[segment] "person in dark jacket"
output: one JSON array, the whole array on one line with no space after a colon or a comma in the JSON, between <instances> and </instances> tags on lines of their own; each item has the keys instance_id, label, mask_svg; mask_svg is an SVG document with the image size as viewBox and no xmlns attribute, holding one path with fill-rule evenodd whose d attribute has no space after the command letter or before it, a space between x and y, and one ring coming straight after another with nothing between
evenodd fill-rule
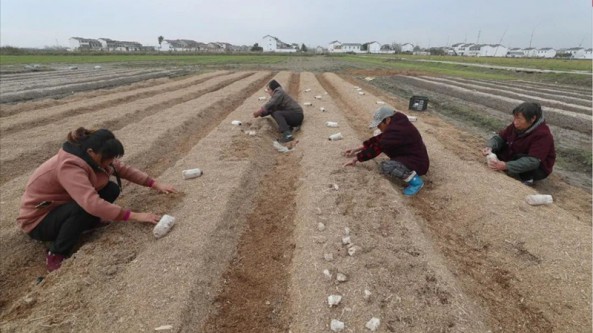
<instances>
[{"instance_id":1,"label":"person in dark jacket","mask_svg":"<svg viewBox=\"0 0 593 333\"><path fill-rule=\"evenodd\" d=\"M387 106L383 106L376 111L369 127L373 128L377 127L382 133L363 142L362 146L347 150L342 154L347 157L354 157L354 159L344 164L344 166L354 166L358 162L366 161L374 158L384 152L391 160L380 162L380 173L405 181L408 185L402 192L407 196L412 196L418 193L425 184L420 176L427 174L429 167L429 159L425 145L419 132L409 120L407 116Z\"/></svg>"},{"instance_id":2,"label":"person in dark jacket","mask_svg":"<svg viewBox=\"0 0 593 333\"><path fill-rule=\"evenodd\" d=\"M143 172L125 164L117 159L124 155L124 148L120 141L108 129L88 130L82 127L69 133L66 141L57 154L45 162L35 170L29 179L22 197L17 222L21 229L33 239L52 242L46 257L47 268L50 272L60 268L63 260L70 255L83 232L106 224L100 221L132 221L157 223L161 217L151 212L136 212L113 204L121 192L121 177L134 183L166 193L177 192L172 186L158 182ZM113 176L117 179L117 184L109 179Z\"/></svg>"},{"instance_id":3,"label":"person in dark jacket","mask_svg":"<svg viewBox=\"0 0 593 333\"><path fill-rule=\"evenodd\" d=\"M520 179L525 185L532 185L536 181L546 178L552 172L556 157L553 136L544 119L541 107L538 103L524 102L513 109L513 122L488 141L486 148L482 149L482 155L493 153L497 155L498 161L490 162L489 165L491 169L505 172L512 177Z\"/></svg>"},{"instance_id":4,"label":"person in dark jacket","mask_svg":"<svg viewBox=\"0 0 593 333\"><path fill-rule=\"evenodd\" d=\"M279 83L275 80L271 80L266 87L266 92L271 96L270 100L257 111L252 114L256 118L271 115L278 125L279 132L283 135L277 140L283 143L292 141L294 138L293 133L299 130L304 118L303 110L301 106L283 90Z\"/></svg>"}]
</instances>

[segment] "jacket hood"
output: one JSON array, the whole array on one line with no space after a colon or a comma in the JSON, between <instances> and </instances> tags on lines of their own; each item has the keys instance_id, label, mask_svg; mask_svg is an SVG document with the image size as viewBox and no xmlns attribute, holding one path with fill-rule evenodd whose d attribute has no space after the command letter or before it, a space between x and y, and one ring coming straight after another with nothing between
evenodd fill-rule
<instances>
[{"instance_id":1,"label":"jacket hood","mask_svg":"<svg viewBox=\"0 0 593 333\"><path fill-rule=\"evenodd\" d=\"M519 133L518 136L521 137L527 135L532 132L538 127L543 124L545 120L543 114L542 115L533 125L523 132Z\"/></svg>"},{"instance_id":2,"label":"jacket hood","mask_svg":"<svg viewBox=\"0 0 593 333\"><path fill-rule=\"evenodd\" d=\"M84 160L93 170L97 171L101 171L103 170L90 156L87 152L82 150L79 146L67 141L62 145L62 149L66 152L76 156Z\"/></svg>"}]
</instances>

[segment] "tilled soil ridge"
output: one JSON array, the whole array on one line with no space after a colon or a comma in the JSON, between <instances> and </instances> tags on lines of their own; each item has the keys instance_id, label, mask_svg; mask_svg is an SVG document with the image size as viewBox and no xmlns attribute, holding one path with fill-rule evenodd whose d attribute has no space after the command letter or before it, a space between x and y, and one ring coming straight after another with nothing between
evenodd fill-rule
<instances>
[{"instance_id":1,"label":"tilled soil ridge","mask_svg":"<svg viewBox=\"0 0 593 333\"><path fill-rule=\"evenodd\" d=\"M381 332L581 332L591 328L591 213L580 206L586 196L553 177L534 189L487 168L479 152L482 139L459 131L429 111L413 114L429 151L431 166L423 191L409 199L401 194L404 184L379 175L376 160L345 168L341 152L357 145L372 134L367 127L379 99L403 111L408 103L369 86L361 96L353 83L334 74L243 72L219 74L178 85L173 84L159 95L134 99L132 104L119 99L105 111L96 106L77 115L64 113L59 121L10 133L2 144L2 169L18 176L5 178L1 190L0 250L5 254L0 264L0 331L12 332L127 332L150 331L168 324L171 332L328 332L331 319L343 321L348 332L365 332L365 325L373 316L381 319ZM35 163L55 153L67 131L81 125L111 126L127 148L124 160L177 187L181 193L161 196L146 188L124 184L124 194L117 203L135 210L174 215L178 221L169 235L155 241L149 225L137 223L116 223L86 236L76 254L54 273L44 273L44 246L29 239L14 227L21 191ZM305 121L292 151L281 155L271 143L279 135L272 119L253 119L251 114L270 98L261 90L272 76L305 106ZM542 190L554 190L555 204L536 207L525 204L524 197ZM198 167L205 172L199 179L183 180L180 171ZM329 295L342 295L340 304L329 307ZM345 139L330 142L328 135L341 132ZM325 127L328 120L338 122L339 128ZM66 103L60 107L76 109L78 105ZM232 126L231 120L241 120L242 126ZM345 281L337 281L338 273L345 275Z\"/></svg>"},{"instance_id":2,"label":"tilled soil ridge","mask_svg":"<svg viewBox=\"0 0 593 333\"><path fill-rule=\"evenodd\" d=\"M590 294L591 261L591 226L557 205L546 207L531 207L524 200L525 196L537 192L502 174L493 172L482 163L464 159L468 146L449 146L450 142L461 143L453 136L443 135L446 127L433 125L429 114L416 113L418 120L416 125L422 134L431 158L431 169L426 179L426 189L411 202L416 215L425 219L423 226L450 264L448 266L459 279L464 290L490 312L489 323L491 328L502 327L502 330L513 330L518 322L528 331L562 331L566 327L574 327L578 331L591 325L591 303L586 295ZM339 93L356 112L351 119L369 119L375 107L373 96L352 94L344 87ZM405 104L400 101L395 106L403 109ZM567 270L573 273L568 277Z\"/></svg>"}]
</instances>

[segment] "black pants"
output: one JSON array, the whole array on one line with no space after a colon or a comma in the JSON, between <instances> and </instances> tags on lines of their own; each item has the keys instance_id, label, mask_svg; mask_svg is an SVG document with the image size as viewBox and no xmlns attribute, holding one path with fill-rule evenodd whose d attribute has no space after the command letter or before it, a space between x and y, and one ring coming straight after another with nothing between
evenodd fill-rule
<instances>
[{"instance_id":1,"label":"black pants","mask_svg":"<svg viewBox=\"0 0 593 333\"><path fill-rule=\"evenodd\" d=\"M289 130L293 127L301 126L304 116L302 112L288 111L283 110L279 111L275 111L271 113L271 115L277 123L279 128L279 132L284 132Z\"/></svg>"},{"instance_id":2,"label":"black pants","mask_svg":"<svg viewBox=\"0 0 593 333\"><path fill-rule=\"evenodd\" d=\"M58 254L66 256L70 255L72 250L79 240L83 232L94 227L100 222L100 218L89 214L74 201L58 207L51 211L29 234L31 238L42 241L54 241L49 250L54 254ZM103 189L98 192L99 196L105 200L112 203L116 200L120 193L118 185L110 181Z\"/></svg>"}]
</instances>

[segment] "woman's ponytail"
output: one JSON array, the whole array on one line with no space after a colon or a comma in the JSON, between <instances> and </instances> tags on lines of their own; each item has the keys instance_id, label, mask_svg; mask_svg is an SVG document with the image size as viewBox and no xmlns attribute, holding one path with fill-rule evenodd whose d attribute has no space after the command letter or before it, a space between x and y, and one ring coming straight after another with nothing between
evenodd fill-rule
<instances>
[{"instance_id":1,"label":"woman's ponytail","mask_svg":"<svg viewBox=\"0 0 593 333\"><path fill-rule=\"evenodd\" d=\"M74 131L69 132L67 136L67 141L71 143L76 145L80 145L90 137L95 131L86 129L84 127L80 127Z\"/></svg>"}]
</instances>

